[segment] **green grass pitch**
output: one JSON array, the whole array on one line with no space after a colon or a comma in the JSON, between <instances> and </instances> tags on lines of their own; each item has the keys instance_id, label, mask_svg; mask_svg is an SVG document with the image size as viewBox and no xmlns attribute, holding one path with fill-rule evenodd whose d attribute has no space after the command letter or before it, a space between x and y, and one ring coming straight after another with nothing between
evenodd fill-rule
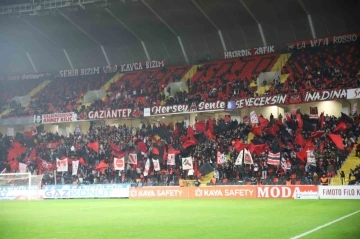
<instances>
[{"instance_id":1,"label":"green grass pitch","mask_svg":"<svg viewBox=\"0 0 360 239\"><path fill-rule=\"evenodd\" d=\"M0 238L7 239L108 239L118 238L171 239L179 238L194 239L230 239L249 238L272 239L291 238L356 211L360 209L360 201L356 200L235 200L224 199L163 200L97 199L99 200L56 200L34 201L0 201ZM317 239L360 238L360 212L352 216L303 237Z\"/></svg>"}]
</instances>

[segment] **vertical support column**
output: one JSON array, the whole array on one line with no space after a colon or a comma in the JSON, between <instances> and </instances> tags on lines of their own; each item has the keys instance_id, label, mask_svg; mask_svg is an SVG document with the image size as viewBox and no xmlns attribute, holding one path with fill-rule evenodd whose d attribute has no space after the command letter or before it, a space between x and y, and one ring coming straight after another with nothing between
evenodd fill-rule
<instances>
[{"instance_id":1,"label":"vertical support column","mask_svg":"<svg viewBox=\"0 0 360 239\"><path fill-rule=\"evenodd\" d=\"M32 59L30 54L27 52L26 53L27 57L31 64L35 73L38 73L37 69Z\"/></svg>"},{"instance_id":2,"label":"vertical support column","mask_svg":"<svg viewBox=\"0 0 360 239\"><path fill-rule=\"evenodd\" d=\"M189 64L189 61L185 50L181 39L180 36L177 36L178 41L182 51L184 57L187 64Z\"/></svg>"},{"instance_id":3,"label":"vertical support column","mask_svg":"<svg viewBox=\"0 0 360 239\"><path fill-rule=\"evenodd\" d=\"M104 56L108 66L112 65L111 64L109 60L105 50L103 46L101 45L100 47Z\"/></svg>"},{"instance_id":4,"label":"vertical support column","mask_svg":"<svg viewBox=\"0 0 360 239\"><path fill-rule=\"evenodd\" d=\"M196 114L195 113L191 113L189 116L189 124L191 127L195 124Z\"/></svg>"},{"instance_id":5,"label":"vertical support column","mask_svg":"<svg viewBox=\"0 0 360 239\"><path fill-rule=\"evenodd\" d=\"M63 49L63 51L69 64L72 70L73 69L74 69L72 62L66 50L67 49Z\"/></svg>"},{"instance_id":6,"label":"vertical support column","mask_svg":"<svg viewBox=\"0 0 360 239\"><path fill-rule=\"evenodd\" d=\"M218 30L219 37L222 44L222 46L225 53L227 50L227 48L223 37L222 32L221 30Z\"/></svg>"},{"instance_id":7,"label":"vertical support column","mask_svg":"<svg viewBox=\"0 0 360 239\"><path fill-rule=\"evenodd\" d=\"M243 119L242 118L246 116L250 117L250 108L243 108L242 110L241 108L240 114L242 117L241 118L241 122L243 122Z\"/></svg>"},{"instance_id":8,"label":"vertical support column","mask_svg":"<svg viewBox=\"0 0 360 239\"><path fill-rule=\"evenodd\" d=\"M312 18L310 14L307 14L308 21L312 36L313 39L316 39L317 38L316 35L315 29L313 23Z\"/></svg>"},{"instance_id":9,"label":"vertical support column","mask_svg":"<svg viewBox=\"0 0 360 239\"><path fill-rule=\"evenodd\" d=\"M265 36L263 32L262 26L259 22L257 25L258 25L259 32L264 46L267 47L267 44Z\"/></svg>"},{"instance_id":10,"label":"vertical support column","mask_svg":"<svg viewBox=\"0 0 360 239\"><path fill-rule=\"evenodd\" d=\"M142 46L146 56L146 57L149 62L151 60L146 47L145 43L142 41L141 42Z\"/></svg>"}]
</instances>

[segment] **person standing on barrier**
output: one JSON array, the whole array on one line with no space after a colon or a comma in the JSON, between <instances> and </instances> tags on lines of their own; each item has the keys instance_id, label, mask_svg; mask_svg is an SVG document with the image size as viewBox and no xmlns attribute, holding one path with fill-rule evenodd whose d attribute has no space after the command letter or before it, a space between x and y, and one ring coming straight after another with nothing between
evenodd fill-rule
<instances>
[{"instance_id":1,"label":"person standing on barrier","mask_svg":"<svg viewBox=\"0 0 360 239\"><path fill-rule=\"evenodd\" d=\"M325 174L324 173L320 179L320 182L322 186L327 186L329 182L329 181Z\"/></svg>"},{"instance_id":2,"label":"person standing on barrier","mask_svg":"<svg viewBox=\"0 0 360 239\"><path fill-rule=\"evenodd\" d=\"M345 175L344 171L341 171L340 174L341 180L341 184L344 185L345 181Z\"/></svg>"}]
</instances>

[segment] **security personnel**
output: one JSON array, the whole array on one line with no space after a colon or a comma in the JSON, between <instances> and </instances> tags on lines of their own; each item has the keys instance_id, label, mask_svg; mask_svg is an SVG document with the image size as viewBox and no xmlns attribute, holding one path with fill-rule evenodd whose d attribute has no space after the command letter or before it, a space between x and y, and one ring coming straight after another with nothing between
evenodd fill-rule
<instances>
[{"instance_id":1,"label":"security personnel","mask_svg":"<svg viewBox=\"0 0 360 239\"><path fill-rule=\"evenodd\" d=\"M326 186L328 185L328 179L324 173L320 179L320 181L321 185Z\"/></svg>"}]
</instances>

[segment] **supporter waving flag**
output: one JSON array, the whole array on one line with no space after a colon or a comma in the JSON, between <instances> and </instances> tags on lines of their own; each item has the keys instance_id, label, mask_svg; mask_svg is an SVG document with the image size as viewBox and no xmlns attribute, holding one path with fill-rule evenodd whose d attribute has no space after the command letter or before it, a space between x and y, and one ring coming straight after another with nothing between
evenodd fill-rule
<instances>
[{"instance_id":1,"label":"supporter waving flag","mask_svg":"<svg viewBox=\"0 0 360 239\"><path fill-rule=\"evenodd\" d=\"M183 158L182 159L182 169L185 170L193 169L193 162L192 157L185 157Z\"/></svg>"},{"instance_id":2,"label":"supporter waving flag","mask_svg":"<svg viewBox=\"0 0 360 239\"><path fill-rule=\"evenodd\" d=\"M267 159L267 164L272 165L280 165L280 152L276 153L271 153L273 152L269 151Z\"/></svg>"},{"instance_id":3,"label":"supporter waving flag","mask_svg":"<svg viewBox=\"0 0 360 239\"><path fill-rule=\"evenodd\" d=\"M88 145L88 149L89 148L96 152L99 152L99 144L97 141L95 142L88 143L87 147Z\"/></svg>"}]
</instances>

